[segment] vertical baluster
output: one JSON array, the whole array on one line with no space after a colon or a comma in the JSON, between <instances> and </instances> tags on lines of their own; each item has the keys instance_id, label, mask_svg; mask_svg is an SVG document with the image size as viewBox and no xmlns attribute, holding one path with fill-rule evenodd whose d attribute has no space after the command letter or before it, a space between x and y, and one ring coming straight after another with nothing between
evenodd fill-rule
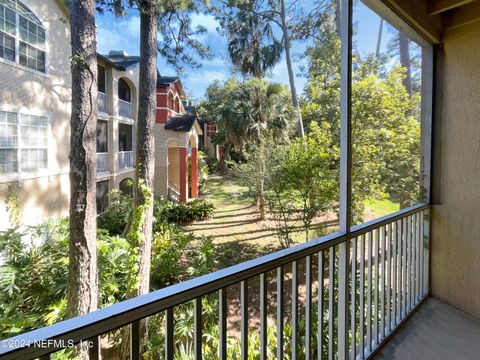
<instances>
[{"instance_id":1,"label":"vertical baluster","mask_svg":"<svg viewBox=\"0 0 480 360\"><path fill-rule=\"evenodd\" d=\"M423 290L424 286L424 278L423 274L424 270L424 248L423 244L424 239L423 228L423 220L424 222L423 212L421 212L420 215L420 257L421 259L419 276L420 278L420 284L421 298L423 298L424 294Z\"/></svg>"},{"instance_id":2,"label":"vertical baluster","mask_svg":"<svg viewBox=\"0 0 480 360\"><path fill-rule=\"evenodd\" d=\"M266 273L262 273L260 276L260 360L267 360L267 286Z\"/></svg>"},{"instance_id":3,"label":"vertical baluster","mask_svg":"<svg viewBox=\"0 0 480 360\"><path fill-rule=\"evenodd\" d=\"M227 356L227 299L226 295L228 289L224 288L219 290L219 360L226 360Z\"/></svg>"},{"instance_id":4,"label":"vertical baluster","mask_svg":"<svg viewBox=\"0 0 480 360\"><path fill-rule=\"evenodd\" d=\"M428 209L423 211L424 216L423 223L423 232L424 254L424 261L423 268L424 284L423 293L425 297L428 294L429 290L429 242L430 212Z\"/></svg>"},{"instance_id":5,"label":"vertical baluster","mask_svg":"<svg viewBox=\"0 0 480 360\"><path fill-rule=\"evenodd\" d=\"M408 235L407 230L407 225L408 223L407 218L403 218L403 230L402 241L403 245L402 256L403 254L402 267L403 265L402 272L403 276L402 281L402 306L401 317L402 319L406 316L407 298L406 294L407 290L407 276L408 264L407 257L408 259L407 252L407 239Z\"/></svg>"},{"instance_id":6,"label":"vertical baluster","mask_svg":"<svg viewBox=\"0 0 480 360\"><path fill-rule=\"evenodd\" d=\"M366 321L367 329L367 348L369 354L372 349L372 232L367 233L367 323Z\"/></svg>"},{"instance_id":7,"label":"vertical baluster","mask_svg":"<svg viewBox=\"0 0 480 360\"><path fill-rule=\"evenodd\" d=\"M392 231L393 223L388 223L387 244L386 251L387 265L387 269L386 273L387 279L387 283L386 287L387 291L387 296L386 305L387 303L386 320L388 334L391 330L391 312L392 308L391 293L391 289L392 283L391 279L392 273L391 269L392 247Z\"/></svg>"},{"instance_id":8,"label":"vertical baluster","mask_svg":"<svg viewBox=\"0 0 480 360\"><path fill-rule=\"evenodd\" d=\"M165 311L166 315L166 320L165 343L165 360L173 360L174 358L174 325L173 308L169 308Z\"/></svg>"},{"instance_id":9,"label":"vertical baluster","mask_svg":"<svg viewBox=\"0 0 480 360\"><path fill-rule=\"evenodd\" d=\"M195 360L202 360L202 297L197 297L194 302L194 352Z\"/></svg>"},{"instance_id":10,"label":"vertical baluster","mask_svg":"<svg viewBox=\"0 0 480 360\"><path fill-rule=\"evenodd\" d=\"M312 348L311 349L312 331L311 313L312 299L312 265L311 256L306 256L306 288L305 311L305 360L311 360Z\"/></svg>"},{"instance_id":11,"label":"vertical baluster","mask_svg":"<svg viewBox=\"0 0 480 360\"><path fill-rule=\"evenodd\" d=\"M365 338L364 332L365 328L365 318L364 314L365 310L365 288L364 284L365 280L365 235L360 235L360 275L359 273L360 280L360 315L359 313L360 327L359 329L360 333L360 341L359 348L361 359L364 359L365 353L365 346L364 342Z\"/></svg>"},{"instance_id":12,"label":"vertical baluster","mask_svg":"<svg viewBox=\"0 0 480 360\"><path fill-rule=\"evenodd\" d=\"M397 291L398 301L397 312L396 325L401 317L402 301L402 261L403 239L403 221L399 219L398 224L398 244L397 242L398 250L398 258L397 265L398 263L397 274L398 278Z\"/></svg>"},{"instance_id":13,"label":"vertical baluster","mask_svg":"<svg viewBox=\"0 0 480 360\"><path fill-rule=\"evenodd\" d=\"M411 249L411 241L412 221L412 217L408 216L406 219L407 232L406 233L406 247L407 251L406 252L407 256L406 277L406 308L405 315L409 312L411 308L411 260L412 256Z\"/></svg>"},{"instance_id":14,"label":"vertical baluster","mask_svg":"<svg viewBox=\"0 0 480 360\"><path fill-rule=\"evenodd\" d=\"M329 298L329 302L328 331L329 336L328 337L328 348L329 360L333 360L334 356L334 342L333 338L334 332L334 248L333 246L329 248L329 294L328 292Z\"/></svg>"},{"instance_id":15,"label":"vertical baluster","mask_svg":"<svg viewBox=\"0 0 480 360\"><path fill-rule=\"evenodd\" d=\"M317 342L317 360L322 360L323 356L323 344L324 340L323 335L324 328L323 324L324 324L323 318L324 314L323 312L324 308L323 303L324 274L323 256L323 252L321 250L318 254L318 304L317 302L318 310L317 319L318 323Z\"/></svg>"},{"instance_id":16,"label":"vertical baluster","mask_svg":"<svg viewBox=\"0 0 480 360\"><path fill-rule=\"evenodd\" d=\"M415 292L416 286L415 282L416 264L416 214L411 215L411 228L410 235L411 239L410 243L411 253L410 279L410 305L411 305L410 309L414 308L415 302Z\"/></svg>"},{"instance_id":17,"label":"vertical baluster","mask_svg":"<svg viewBox=\"0 0 480 360\"><path fill-rule=\"evenodd\" d=\"M130 360L140 360L140 325L139 321L135 321L131 323L130 328Z\"/></svg>"},{"instance_id":18,"label":"vertical baluster","mask_svg":"<svg viewBox=\"0 0 480 360\"><path fill-rule=\"evenodd\" d=\"M348 265L349 261L350 239L346 240L338 245L338 257L339 255L338 264L338 324L337 339L338 337L337 346L338 360L344 360L348 359L348 353L349 349L348 342L348 285L349 272Z\"/></svg>"},{"instance_id":19,"label":"vertical baluster","mask_svg":"<svg viewBox=\"0 0 480 360\"><path fill-rule=\"evenodd\" d=\"M392 320L392 329L396 325L397 311L397 281L398 279L397 274L398 266L397 262L398 258L397 254L398 248L398 221L396 221L391 225L394 226L392 230L392 242L393 242L391 251L393 263L392 268L392 279L393 283L392 292L392 310L391 314Z\"/></svg>"},{"instance_id":20,"label":"vertical baluster","mask_svg":"<svg viewBox=\"0 0 480 360\"><path fill-rule=\"evenodd\" d=\"M385 290L386 270L386 261L385 257L386 253L386 238L387 226L385 226L380 229L381 250L380 273L381 271L380 286L381 303L380 306L380 336L382 340L385 336L385 302L386 294Z\"/></svg>"},{"instance_id":21,"label":"vertical baluster","mask_svg":"<svg viewBox=\"0 0 480 360\"><path fill-rule=\"evenodd\" d=\"M420 266L421 262L420 255L420 246L421 242L420 227L421 229L420 222L420 213L417 213L416 216L416 248L417 255L416 258L416 300L417 304L419 302L421 298L420 289Z\"/></svg>"},{"instance_id":22,"label":"vertical baluster","mask_svg":"<svg viewBox=\"0 0 480 360\"><path fill-rule=\"evenodd\" d=\"M296 261L292 261L292 290L291 297L292 305L292 360L296 360L298 353L298 265Z\"/></svg>"},{"instance_id":23,"label":"vertical baluster","mask_svg":"<svg viewBox=\"0 0 480 360\"><path fill-rule=\"evenodd\" d=\"M277 359L282 360L284 359L283 350L283 339L284 317L284 309L283 284L284 272L283 267L278 267L277 270L277 335L276 333L277 339Z\"/></svg>"},{"instance_id":24,"label":"vertical baluster","mask_svg":"<svg viewBox=\"0 0 480 360\"><path fill-rule=\"evenodd\" d=\"M374 318L373 331L373 335L374 333L373 340L376 344L375 347L379 342L378 318L378 306L379 284L379 279L380 275L379 270L379 248L380 244L379 239L380 228L376 228L374 235L374 258L375 256L374 263L374 274L373 278L374 282L374 305L373 309L374 313L373 320Z\"/></svg>"},{"instance_id":25,"label":"vertical baluster","mask_svg":"<svg viewBox=\"0 0 480 360\"><path fill-rule=\"evenodd\" d=\"M350 325L351 329L351 350L350 348L351 355L351 359L354 360L356 359L356 323L356 309L357 305L356 301L356 297L357 269L357 239L352 239L351 242L351 257L352 255L351 264L351 307L350 311L351 315Z\"/></svg>"},{"instance_id":26,"label":"vertical baluster","mask_svg":"<svg viewBox=\"0 0 480 360\"><path fill-rule=\"evenodd\" d=\"M101 356L100 342L100 338L101 337L97 336L88 340L92 342L89 345L89 360L99 360ZM50 360L50 355L48 355L49 357Z\"/></svg>"},{"instance_id":27,"label":"vertical baluster","mask_svg":"<svg viewBox=\"0 0 480 360\"><path fill-rule=\"evenodd\" d=\"M240 282L240 290L241 312L241 360L248 360L248 282L249 281L245 280Z\"/></svg>"}]
</instances>

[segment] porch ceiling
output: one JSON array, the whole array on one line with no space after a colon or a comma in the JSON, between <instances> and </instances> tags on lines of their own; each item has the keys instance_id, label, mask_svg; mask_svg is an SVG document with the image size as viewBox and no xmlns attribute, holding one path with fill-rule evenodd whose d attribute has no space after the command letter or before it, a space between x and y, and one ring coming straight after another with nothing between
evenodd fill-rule
<instances>
[{"instance_id":1,"label":"porch ceiling","mask_svg":"<svg viewBox=\"0 0 480 360\"><path fill-rule=\"evenodd\" d=\"M381 0L388 6L400 17L414 28L428 40L433 43L440 43L446 32L453 29L467 25L473 22L480 21L480 1L476 0ZM374 2L371 0L363 0L368 4Z\"/></svg>"}]
</instances>

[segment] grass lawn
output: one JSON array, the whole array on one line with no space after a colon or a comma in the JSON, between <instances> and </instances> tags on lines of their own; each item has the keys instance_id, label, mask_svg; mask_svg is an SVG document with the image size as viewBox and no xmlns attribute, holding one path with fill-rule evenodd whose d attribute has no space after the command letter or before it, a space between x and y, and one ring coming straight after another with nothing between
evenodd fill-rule
<instances>
[{"instance_id":1,"label":"grass lawn","mask_svg":"<svg viewBox=\"0 0 480 360\"><path fill-rule=\"evenodd\" d=\"M266 221L259 221L259 212L251 197L244 196L248 189L238 184L237 180L230 175L214 175L210 176L205 190L200 197L212 202L215 206L214 214L211 219L186 226L184 230L193 232L198 235L206 235L213 236L217 245L222 245L235 253L244 260L259 256L277 250L280 246L276 231L276 224L271 214L267 213ZM292 219L293 226L295 226L295 232L292 236L295 242L302 242L306 240L301 221ZM318 225L324 221L335 222L323 217L315 220ZM308 238L317 236L312 229Z\"/></svg>"},{"instance_id":2,"label":"grass lawn","mask_svg":"<svg viewBox=\"0 0 480 360\"><path fill-rule=\"evenodd\" d=\"M400 207L398 203L395 203L388 199L376 200L378 199L373 199L366 201L367 219L372 219L382 217L400 210Z\"/></svg>"},{"instance_id":3,"label":"grass lawn","mask_svg":"<svg viewBox=\"0 0 480 360\"><path fill-rule=\"evenodd\" d=\"M208 220L191 224L184 229L199 235L213 236L216 244L225 251L227 258L231 256L230 260L226 259L226 265L257 257L279 249L280 246L276 231L276 224L271 214L267 213L267 219L259 222L259 212L257 206L252 203L252 198L244 195L248 189L238 184L237 180L230 175L219 175L215 174L210 176L205 190L200 197L212 202L216 207L212 218ZM381 217L399 210L399 205L387 199L382 200L370 200L366 202L366 221L376 218ZM292 218L292 223L296 229L292 239L298 243L305 241L305 237L301 222ZM319 225L324 222L330 224L325 231L330 232L336 228L336 215L332 214L314 221ZM309 238L317 236L314 231L310 231Z\"/></svg>"}]
</instances>

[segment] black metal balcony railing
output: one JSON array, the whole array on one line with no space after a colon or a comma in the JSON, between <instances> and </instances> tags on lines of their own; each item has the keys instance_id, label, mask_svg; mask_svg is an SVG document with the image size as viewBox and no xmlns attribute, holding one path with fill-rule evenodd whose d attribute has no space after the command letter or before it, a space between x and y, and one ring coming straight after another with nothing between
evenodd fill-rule
<instances>
[{"instance_id":1,"label":"black metal balcony railing","mask_svg":"<svg viewBox=\"0 0 480 360\"><path fill-rule=\"evenodd\" d=\"M99 336L124 326L131 326L131 359L140 359L139 320L165 311L165 359L174 359L174 308L189 301L194 301L194 331L192 341L196 360L202 357L202 297L217 292L219 301L218 332L218 359L227 359L227 289L240 284L241 359L247 359L249 352L259 352L261 359L267 359L267 307L270 299L276 298L276 340L275 349L268 349L278 359L284 359L285 324L289 320L291 327L291 359L321 357L345 359L367 358L428 294L429 205L418 205L383 218L354 227L348 235L336 233L221 270L98 310L92 313L65 321L12 338L10 348L0 349L0 355L7 359L49 358L49 354L58 350L53 340L80 342L92 339L91 359L98 359ZM260 302L259 308L260 342L258 349L252 349L248 342L249 324L248 283L259 278ZM291 287L291 318L286 320L285 313L287 300L284 285L286 270L290 270ZM269 276L275 271L276 291L273 295L266 284ZM29 346L36 342L44 341L47 347ZM300 327L300 318L304 320L304 326ZM305 286L299 287L301 278Z\"/></svg>"}]
</instances>

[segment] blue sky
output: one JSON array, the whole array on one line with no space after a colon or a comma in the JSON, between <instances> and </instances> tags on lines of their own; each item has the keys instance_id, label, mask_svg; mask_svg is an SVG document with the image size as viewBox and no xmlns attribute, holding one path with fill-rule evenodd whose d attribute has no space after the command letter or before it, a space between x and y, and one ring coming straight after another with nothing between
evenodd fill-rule
<instances>
[{"instance_id":1,"label":"blue sky","mask_svg":"<svg viewBox=\"0 0 480 360\"><path fill-rule=\"evenodd\" d=\"M203 44L210 47L213 57L203 61L201 68L186 68L182 75L182 82L189 95L193 100L201 98L204 94L206 87L214 80L225 80L232 75L227 53L226 40L217 31L218 23L211 15L197 14L192 17L192 26L202 25L206 27L207 32L198 38ZM97 16L98 34L97 32L98 51L103 54L108 53L109 50L124 50L131 55L139 55L139 18L137 12L132 10L125 17L116 17L110 13ZM376 41L380 18L360 2L353 17L358 29L355 39L362 54L375 53ZM271 81L288 84L288 76L284 57L274 68L269 75ZM303 89L306 79L300 75L300 67L306 63L296 60L294 64L294 70L296 74L296 86L300 93ZM158 66L162 75L172 75L176 74L174 69L168 65L159 57ZM383 31L382 51L386 50L386 45L392 36L391 32ZM305 49L306 44L294 44L293 54L302 54Z\"/></svg>"}]
</instances>

